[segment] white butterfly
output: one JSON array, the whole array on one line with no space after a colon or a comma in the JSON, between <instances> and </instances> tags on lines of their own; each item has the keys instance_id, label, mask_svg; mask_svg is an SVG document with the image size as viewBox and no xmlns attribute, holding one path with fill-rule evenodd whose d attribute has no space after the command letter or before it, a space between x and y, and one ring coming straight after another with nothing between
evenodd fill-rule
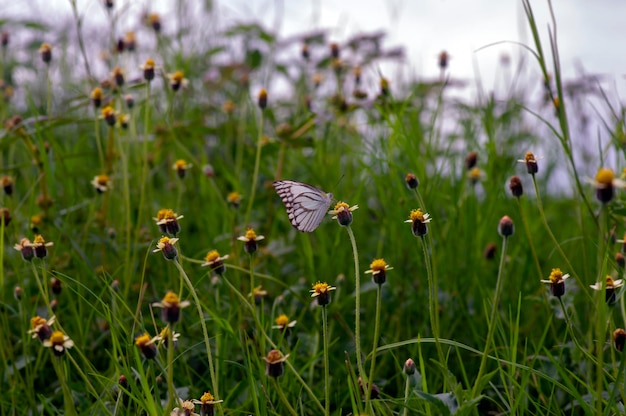
<instances>
[{"instance_id":1,"label":"white butterfly","mask_svg":"<svg viewBox=\"0 0 626 416\"><path fill-rule=\"evenodd\" d=\"M291 224L298 230L302 232L313 232L319 225L328 211L332 201L332 194L326 193L319 189L310 185L290 180L273 182L273 186L280 197L286 209Z\"/></svg>"}]
</instances>

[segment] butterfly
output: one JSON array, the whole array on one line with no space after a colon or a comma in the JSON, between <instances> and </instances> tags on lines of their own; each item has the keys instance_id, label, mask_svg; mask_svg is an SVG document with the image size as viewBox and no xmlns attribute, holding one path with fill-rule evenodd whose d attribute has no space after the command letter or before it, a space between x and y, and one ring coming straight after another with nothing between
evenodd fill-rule
<instances>
[{"instance_id":1,"label":"butterfly","mask_svg":"<svg viewBox=\"0 0 626 416\"><path fill-rule=\"evenodd\" d=\"M328 211L332 201L332 194L323 192L322 190L307 184L290 180L284 180L282 181L275 181L273 185L277 193L280 197L286 209L291 224L298 230L302 232L313 232L319 225Z\"/></svg>"}]
</instances>

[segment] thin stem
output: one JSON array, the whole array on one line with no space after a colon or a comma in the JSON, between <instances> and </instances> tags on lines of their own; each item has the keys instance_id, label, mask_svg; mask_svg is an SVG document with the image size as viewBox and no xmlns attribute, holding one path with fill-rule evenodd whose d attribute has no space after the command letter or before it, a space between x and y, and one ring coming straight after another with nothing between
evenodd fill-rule
<instances>
[{"instance_id":1,"label":"thin stem","mask_svg":"<svg viewBox=\"0 0 626 416\"><path fill-rule=\"evenodd\" d=\"M365 406L366 412L369 407L371 396L371 392L373 387L373 383L376 360L377 351L380 326L381 297L382 291L382 284L378 284L377 289L376 308L375 317L374 338L372 351L372 355L370 367L370 371L367 386L365 402Z\"/></svg>"},{"instance_id":2,"label":"thin stem","mask_svg":"<svg viewBox=\"0 0 626 416\"><path fill-rule=\"evenodd\" d=\"M408 402L410 394L410 377L408 374L406 377L405 384L404 399L404 403L403 416L407 416L408 414Z\"/></svg>"},{"instance_id":3,"label":"thin stem","mask_svg":"<svg viewBox=\"0 0 626 416\"><path fill-rule=\"evenodd\" d=\"M330 394L329 371L329 363L328 340L328 329L327 314L326 305L322 305L323 336L324 363L324 375L325 397L325 409L324 416L330 416Z\"/></svg>"},{"instance_id":4,"label":"thin stem","mask_svg":"<svg viewBox=\"0 0 626 416\"><path fill-rule=\"evenodd\" d=\"M276 391L277 391L282 403L283 403L291 415L296 416L298 416L298 414L294 408L291 405L285 395L277 379L273 377L270 378L275 382Z\"/></svg>"},{"instance_id":5,"label":"thin stem","mask_svg":"<svg viewBox=\"0 0 626 416\"><path fill-rule=\"evenodd\" d=\"M365 373L362 361L361 353L360 334L360 277L358 255L358 251L354 234L350 226L348 224L347 229L350 239L353 251L355 271L355 345L358 371L363 383L367 383L367 380L363 380Z\"/></svg>"},{"instance_id":6,"label":"thin stem","mask_svg":"<svg viewBox=\"0 0 626 416\"><path fill-rule=\"evenodd\" d=\"M245 217L245 222L246 226L249 222L250 216L255 196L258 179L262 147L264 120L263 112L261 110L261 114L259 122L259 134L257 142L255 161L252 187L248 204Z\"/></svg>"},{"instance_id":7,"label":"thin stem","mask_svg":"<svg viewBox=\"0 0 626 416\"><path fill-rule=\"evenodd\" d=\"M515 198L516 202L517 202L520 213L521 218L523 223L525 232L531 251L535 265L538 274L538 278L541 279L542 277L542 272L540 264L538 258L530 231L529 227L528 222L524 213L523 207L521 203L520 198Z\"/></svg>"},{"instance_id":8,"label":"thin stem","mask_svg":"<svg viewBox=\"0 0 626 416\"><path fill-rule=\"evenodd\" d=\"M488 332L484 351L482 355L479 371L473 387L471 397L474 398L478 395L478 388L481 383L481 379L486 369L486 364L489 350L493 341L493 337L495 332L496 323L496 319L498 311L498 306L500 295L503 278L503 274L505 262L508 239L506 236L503 236L503 242L501 255L495 291L491 309L490 319L488 323Z\"/></svg>"},{"instance_id":9,"label":"thin stem","mask_svg":"<svg viewBox=\"0 0 626 416\"><path fill-rule=\"evenodd\" d=\"M421 236L420 239L423 250L424 260L427 272L427 276L429 291L429 312L432 330L439 359L442 365L445 363L445 358L439 340L439 324L438 309L439 311L438 302L438 291L436 287L436 282L432 268L431 262L431 258L429 254L425 236Z\"/></svg>"},{"instance_id":10,"label":"thin stem","mask_svg":"<svg viewBox=\"0 0 626 416\"><path fill-rule=\"evenodd\" d=\"M61 386L62 387L64 402L64 414L70 416L77 415L72 395L68 385L67 386L65 370L63 363L60 359L60 357L53 357L52 362Z\"/></svg>"},{"instance_id":11,"label":"thin stem","mask_svg":"<svg viewBox=\"0 0 626 416\"><path fill-rule=\"evenodd\" d=\"M216 400L219 399L219 395L218 386L215 374L215 369L214 369L209 337L205 319L201 304L196 291L192 283L177 259L174 263L178 269L182 277L185 281L194 300L202 328L208 363L211 380L212 389ZM221 406L217 406L221 415L223 415L223 410Z\"/></svg>"},{"instance_id":12,"label":"thin stem","mask_svg":"<svg viewBox=\"0 0 626 416\"><path fill-rule=\"evenodd\" d=\"M177 401L177 395L173 380L174 378L173 364L174 358L174 332L173 325L170 325L168 329L169 331L167 341L167 381L169 394L169 398L166 410L169 411L173 409L174 405Z\"/></svg>"}]
</instances>

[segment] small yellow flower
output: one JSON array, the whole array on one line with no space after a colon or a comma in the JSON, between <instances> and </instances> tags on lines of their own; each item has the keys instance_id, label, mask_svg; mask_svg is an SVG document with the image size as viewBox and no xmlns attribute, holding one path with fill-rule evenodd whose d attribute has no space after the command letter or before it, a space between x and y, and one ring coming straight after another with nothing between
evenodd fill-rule
<instances>
[{"instance_id":1,"label":"small yellow flower","mask_svg":"<svg viewBox=\"0 0 626 416\"><path fill-rule=\"evenodd\" d=\"M184 74L182 71L178 70L171 74L168 74L167 76L170 82L170 87L171 87L173 91L178 91L182 86L182 88L186 88L189 82L185 77L184 79Z\"/></svg>"},{"instance_id":2,"label":"small yellow flower","mask_svg":"<svg viewBox=\"0 0 626 416\"><path fill-rule=\"evenodd\" d=\"M246 232L245 236L241 236L236 239L244 242L244 248L247 253L252 254L256 252L258 248L257 242L264 239L265 237L261 235L257 236L256 232L250 227Z\"/></svg>"},{"instance_id":3,"label":"small yellow flower","mask_svg":"<svg viewBox=\"0 0 626 416\"><path fill-rule=\"evenodd\" d=\"M386 279L386 271L394 269L386 263L384 259L375 259L371 264L369 270L365 271L366 274L372 274L374 282L377 284L381 284L385 283Z\"/></svg>"},{"instance_id":4,"label":"small yellow flower","mask_svg":"<svg viewBox=\"0 0 626 416\"><path fill-rule=\"evenodd\" d=\"M35 257L40 258L45 258L47 255L47 247L53 246L53 242L45 242L44 238L40 235L36 235L33 241L30 245L34 250Z\"/></svg>"},{"instance_id":5,"label":"small yellow flower","mask_svg":"<svg viewBox=\"0 0 626 416\"><path fill-rule=\"evenodd\" d=\"M265 296L267 296L268 292L261 287L263 286L258 286L254 288L249 296L252 296L253 299L256 304L260 303Z\"/></svg>"},{"instance_id":6,"label":"small yellow flower","mask_svg":"<svg viewBox=\"0 0 626 416\"><path fill-rule=\"evenodd\" d=\"M165 236L160 238L157 244L157 248L152 251L157 252L161 251L167 260L174 260L177 256L177 251L174 245L179 239L177 238L170 238Z\"/></svg>"},{"instance_id":7,"label":"small yellow flower","mask_svg":"<svg viewBox=\"0 0 626 416\"><path fill-rule=\"evenodd\" d=\"M146 358L150 359L154 359L157 354L157 349L155 343L157 341L157 337L151 338L147 332L135 338L135 344L142 352Z\"/></svg>"},{"instance_id":8,"label":"small yellow flower","mask_svg":"<svg viewBox=\"0 0 626 416\"><path fill-rule=\"evenodd\" d=\"M159 14L155 13L151 13L148 17L148 22L155 32L160 32L161 28L161 19Z\"/></svg>"},{"instance_id":9,"label":"small yellow flower","mask_svg":"<svg viewBox=\"0 0 626 416\"><path fill-rule=\"evenodd\" d=\"M180 309L184 308L190 305L190 301L181 301L176 293L168 291L164 297L161 302L152 303L152 306L155 307L162 308L162 317L163 321L167 323L172 324L176 322L180 319Z\"/></svg>"},{"instance_id":10,"label":"small yellow flower","mask_svg":"<svg viewBox=\"0 0 626 416\"><path fill-rule=\"evenodd\" d=\"M46 42L42 43L39 49L39 53L43 62L47 64L51 63L52 55L52 51L51 53L52 48L50 44Z\"/></svg>"},{"instance_id":11,"label":"small yellow flower","mask_svg":"<svg viewBox=\"0 0 626 416\"><path fill-rule=\"evenodd\" d=\"M607 304L611 305L615 304L616 300L615 289L624 286L625 281L621 279L615 280L609 275L606 275L605 282L598 282L593 285L589 285L592 289L598 291L603 289L604 286L605 290L605 299Z\"/></svg>"},{"instance_id":12,"label":"small yellow flower","mask_svg":"<svg viewBox=\"0 0 626 416\"><path fill-rule=\"evenodd\" d=\"M106 106L101 110L101 114L100 118L104 119L109 126L111 127L115 125L117 120L117 118L116 111L110 106Z\"/></svg>"},{"instance_id":13,"label":"small yellow flower","mask_svg":"<svg viewBox=\"0 0 626 416\"><path fill-rule=\"evenodd\" d=\"M537 161L542 159L542 157L537 157L531 152L527 152L525 155L524 159L522 159L518 160L519 163L523 163L526 165L528 174L535 175L538 171L538 165Z\"/></svg>"},{"instance_id":14,"label":"small yellow flower","mask_svg":"<svg viewBox=\"0 0 626 416\"><path fill-rule=\"evenodd\" d=\"M285 330L292 328L296 325L297 321L296 320L290 321L287 315L285 314L280 314L275 320L275 325L271 328Z\"/></svg>"},{"instance_id":15,"label":"small yellow flower","mask_svg":"<svg viewBox=\"0 0 626 416\"><path fill-rule=\"evenodd\" d=\"M94 187L98 193L103 193L107 191L112 188L112 183L108 175L104 174L100 175L95 176L91 183Z\"/></svg>"},{"instance_id":16,"label":"small yellow flower","mask_svg":"<svg viewBox=\"0 0 626 416\"><path fill-rule=\"evenodd\" d=\"M620 179L616 178L612 169L603 167L598 170L595 179L588 179L587 181L593 185L596 189L596 196L599 201L603 203L608 203L613 199L615 187L625 189L626 187L626 182Z\"/></svg>"},{"instance_id":17,"label":"small yellow flower","mask_svg":"<svg viewBox=\"0 0 626 416\"><path fill-rule=\"evenodd\" d=\"M176 172L180 179L185 178L186 172L189 169L194 165L187 163L187 161L183 159L178 159L173 165L172 167Z\"/></svg>"},{"instance_id":18,"label":"small yellow flower","mask_svg":"<svg viewBox=\"0 0 626 416\"><path fill-rule=\"evenodd\" d=\"M31 329L27 333L32 335L32 339L37 338L42 342L49 338L52 334L52 330L51 327L55 321L55 316L53 316L47 320L39 316L34 316L31 320Z\"/></svg>"},{"instance_id":19,"label":"small yellow flower","mask_svg":"<svg viewBox=\"0 0 626 416\"><path fill-rule=\"evenodd\" d=\"M469 179L472 184L476 184L478 182L482 179L484 175L482 171L482 170L477 167L474 167L468 171L467 175Z\"/></svg>"},{"instance_id":20,"label":"small yellow flower","mask_svg":"<svg viewBox=\"0 0 626 416\"><path fill-rule=\"evenodd\" d=\"M227 201L231 207L236 208L238 208L240 205L242 197L240 193L233 191L234 192L230 192L227 196Z\"/></svg>"},{"instance_id":21,"label":"small yellow flower","mask_svg":"<svg viewBox=\"0 0 626 416\"><path fill-rule=\"evenodd\" d=\"M428 213L424 213L419 209L415 209L410 212L409 219L404 222L407 223L411 223L414 236L418 237L422 237L428 233L428 229L426 224L432 221L432 219Z\"/></svg>"},{"instance_id":22,"label":"small yellow flower","mask_svg":"<svg viewBox=\"0 0 626 416\"><path fill-rule=\"evenodd\" d=\"M140 66L140 69L142 69L144 76L145 81L149 81L153 80L155 76L155 72L156 68L154 60L150 58L148 58L143 65Z\"/></svg>"},{"instance_id":23,"label":"small yellow flower","mask_svg":"<svg viewBox=\"0 0 626 416\"><path fill-rule=\"evenodd\" d=\"M124 74L123 70L119 67L115 67L112 72L111 76L115 82L118 87L122 87L124 84L125 79L124 78Z\"/></svg>"},{"instance_id":24,"label":"small yellow flower","mask_svg":"<svg viewBox=\"0 0 626 416\"><path fill-rule=\"evenodd\" d=\"M59 331L54 331L49 338L43 341L43 346L53 348L53 351L56 356L61 356L65 353L66 349L72 348L74 346L74 342L66 335Z\"/></svg>"},{"instance_id":25,"label":"small yellow flower","mask_svg":"<svg viewBox=\"0 0 626 416\"><path fill-rule=\"evenodd\" d=\"M568 279L571 276L568 274L563 274L559 268L553 268L551 272L548 280L541 280L542 283L550 284L550 288L552 295L558 297L562 296L565 292L565 288L564 281Z\"/></svg>"},{"instance_id":26,"label":"small yellow flower","mask_svg":"<svg viewBox=\"0 0 626 416\"><path fill-rule=\"evenodd\" d=\"M353 219L352 212L358 209L358 204L351 207L346 203L341 201L335 205L334 209L328 212L329 215L332 215L332 219L336 219L341 226L346 226L350 225Z\"/></svg>"},{"instance_id":27,"label":"small yellow flower","mask_svg":"<svg viewBox=\"0 0 626 416\"><path fill-rule=\"evenodd\" d=\"M192 400L194 404L198 404L201 405L201 415L207 416L214 415L214 405L223 402L223 400L215 400L214 396L210 392L206 392L201 396L200 400L195 400L197 399Z\"/></svg>"},{"instance_id":28,"label":"small yellow flower","mask_svg":"<svg viewBox=\"0 0 626 416\"><path fill-rule=\"evenodd\" d=\"M268 94L266 89L264 88L263 88L259 91L258 96L258 105L261 110L265 109L267 106Z\"/></svg>"},{"instance_id":29,"label":"small yellow flower","mask_svg":"<svg viewBox=\"0 0 626 416\"><path fill-rule=\"evenodd\" d=\"M216 273L221 275L225 271L225 267L223 261L227 259L230 255L220 256L218 250L210 250L205 257L205 262L200 265L203 267L210 267L212 271Z\"/></svg>"},{"instance_id":30,"label":"small yellow flower","mask_svg":"<svg viewBox=\"0 0 626 416\"><path fill-rule=\"evenodd\" d=\"M167 234L176 236L180 232L181 228L178 220L183 218L183 215L178 216L173 210L169 209L162 209L157 212L157 217L153 218L158 226L161 232Z\"/></svg>"},{"instance_id":31,"label":"small yellow flower","mask_svg":"<svg viewBox=\"0 0 626 416\"><path fill-rule=\"evenodd\" d=\"M415 174L412 173L408 173L405 178L405 182L408 188L411 189L416 189L419 185L419 181Z\"/></svg>"},{"instance_id":32,"label":"small yellow flower","mask_svg":"<svg viewBox=\"0 0 626 416\"><path fill-rule=\"evenodd\" d=\"M336 290L336 287L333 287L324 282L317 281L319 282L313 284L311 292L311 297L315 297L319 306L324 306L330 303L330 293L332 290Z\"/></svg>"},{"instance_id":33,"label":"small yellow flower","mask_svg":"<svg viewBox=\"0 0 626 416\"><path fill-rule=\"evenodd\" d=\"M101 105L103 97L103 92L101 88L97 87L92 90L91 94L91 98L95 108L99 108Z\"/></svg>"}]
</instances>

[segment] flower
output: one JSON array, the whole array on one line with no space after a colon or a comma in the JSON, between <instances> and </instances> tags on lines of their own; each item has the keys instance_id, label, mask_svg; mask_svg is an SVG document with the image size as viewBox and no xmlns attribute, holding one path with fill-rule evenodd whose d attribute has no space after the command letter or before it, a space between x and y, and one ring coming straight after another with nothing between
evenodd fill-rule
<instances>
[{"instance_id":1,"label":"flower","mask_svg":"<svg viewBox=\"0 0 626 416\"><path fill-rule=\"evenodd\" d=\"M148 17L148 22L155 32L160 32L161 28L161 19L159 14L155 13L151 13Z\"/></svg>"},{"instance_id":2,"label":"flower","mask_svg":"<svg viewBox=\"0 0 626 416\"><path fill-rule=\"evenodd\" d=\"M43 223L43 217L40 215L32 215L30 219L30 228L32 232L37 233L39 229L39 228Z\"/></svg>"},{"instance_id":3,"label":"flower","mask_svg":"<svg viewBox=\"0 0 626 416\"><path fill-rule=\"evenodd\" d=\"M311 292L312 293L311 297L317 298L318 305L323 306L329 304L331 300L330 295L330 291L336 290L336 287L333 287L324 282L317 281L319 282L313 284Z\"/></svg>"},{"instance_id":4,"label":"flower","mask_svg":"<svg viewBox=\"0 0 626 416\"><path fill-rule=\"evenodd\" d=\"M144 79L149 82L153 80L155 76L155 70L156 68L154 60L150 58L148 58L143 65L139 66L141 67L139 68L143 70Z\"/></svg>"},{"instance_id":5,"label":"flower","mask_svg":"<svg viewBox=\"0 0 626 416\"><path fill-rule=\"evenodd\" d=\"M500 220L498 226L498 232L502 237L506 238L514 234L514 224L512 220L509 216L505 215Z\"/></svg>"},{"instance_id":6,"label":"flower","mask_svg":"<svg viewBox=\"0 0 626 416\"><path fill-rule=\"evenodd\" d=\"M115 82L118 87L122 87L124 83L125 79L124 78L124 72L119 66L114 68L111 74L111 75Z\"/></svg>"},{"instance_id":7,"label":"flower","mask_svg":"<svg viewBox=\"0 0 626 416\"><path fill-rule=\"evenodd\" d=\"M542 283L550 284L550 290L553 296L559 297L565 294L565 286L564 281L571 275L567 274L563 274L559 268L553 268L551 272L548 280L541 280Z\"/></svg>"},{"instance_id":8,"label":"flower","mask_svg":"<svg viewBox=\"0 0 626 416\"><path fill-rule=\"evenodd\" d=\"M184 401L179 398L179 407L174 408L171 412L169 416L201 416L195 412L195 405L193 401L188 400Z\"/></svg>"},{"instance_id":9,"label":"flower","mask_svg":"<svg viewBox=\"0 0 626 416\"><path fill-rule=\"evenodd\" d=\"M467 175L472 185L474 185L480 181L484 175L482 171L478 167L474 167L468 171Z\"/></svg>"},{"instance_id":10,"label":"flower","mask_svg":"<svg viewBox=\"0 0 626 416\"><path fill-rule=\"evenodd\" d=\"M336 219L341 226L349 226L353 219L352 212L359 208L357 204L351 207L346 203L341 201L335 205L334 209L328 212L328 214L333 215L332 219Z\"/></svg>"},{"instance_id":11,"label":"flower","mask_svg":"<svg viewBox=\"0 0 626 416\"><path fill-rule=\"evenodd\" d=\"M98 193L103 193L107 191L112 188L112 183L108 175L104 174L100 175L95 176L91 183L94 187Z\"/></svg>"},{"instance_id":12,"label":"flower","mask_svg":"<svg viewBox=\"0 0 626 416\"><path fill-rule=\"evenodd\" d=\"M30 241L28 238L22 238L19 243L14 245L14 249L20 251L22 256L23 260L28 262L31 261L34 256L35 255L34 250Z\"/></svg>"},{"instance_id":13,"label":"flower","mask_svg":"<svg viewBox=\"0 0 626 416\"><path fill-rule=\"evenodd\" d=\"M290 321L289 320L288 316L285 314L280 314L275 320L276 325L272 326L272 328L287 331L295 326L297 322L296 320Z\"/></svg>"},{"instance_id":14,"label":"flower","mask_svg":"<svg viewBox=\"0 0 626 416\"><path fill-rule=\"evenodd\" d=\"M166 346L167 348L170 337L170 329L169 327L170 326L166 327L155 337L155 341L162 343ZM175 346L177 342L179 337L180 337L180 333L173 332L172 338L174 342Z\"/></svg>"},{"instance_id":15,"label":"flower","mask_svg":"<svg viewBox=\"0 0 626 416\"><path fill-rule=\"evenodd\" d=\"M74 342L66 335L65 335L60 331L54 331L49 338L43 341L43 346L53 348L53 353L58 357L62 356L65 353L66 349L72 348L74 346Z\"/></svg>"},{"instance_id":16,"label":"flower","mask_svg":"<svg viewBox=\"0 0 626 416\"><path fill-rule=\"evenodd\" d=\"M227 259L230 255L220 256L217 250L210 250L205 257L205 262L200 265L205 268L206 266L210 267L212 271L219 275L224 274L225 268L223 261Z\"/></svg>"},{"instance_id":17,"label":"flower","mask_svg":"<svg viewBox=\"0 0 626 416\"><path fill-rule=\"evenodd\" d=\"M267 296L268 292L266 290L262 289L262 286L258 286L254 288L253 288L252 292L250 295L253 297L255 304L259 304L262 301L263 297Z\"/></svg>"},{"instance_id":18,"label":"flower","mask_svg":"<svg viewBox=\"0 0 626 416\"><path fill-rule=\"evenodd\" d=\"M606 204L611 201L614 195L614 187L626 188L626 182L620 179L615 178L613 170L609 168L600 168L597 173L595 179L589 179L588 182L592 184L596 189L596 196L599 201Z\"/></svg>"},{"instance_id":19,"label":"flower","mask_svg":"<svg viewBox=\"0 0 626 416\"><path fill-rule=\"evenodd\" d=\"M172 209L162 209L157 212L157 217L153 219L159 227L160 231L165 234L176 236L181 230L178 220L183 218L184 216L180 215L179 217Z\"/></svg>"},{"instance_id":20,"label":"flower","mask_svg":"<svg viewBox=\"0 0 626 416\"><path fill-rule=\"evenodd\" d=\"M404 366L403 367L403 373L408 376L412 375L415 373L416 369L416 365L414 361L410 358L408 358L405 362Z\"/></svg>"},{"instance_id":21,"label":"flower","mask_svg":"<svg viewBox=\"0 0 626 416\"><path fill-rule=\"evenodd\" d=\"M184 74L182 71L178 70L171 74L168 74L167 76L170 82L170 86L174 92L178 91L182 86L182 88L186 88L189 82L185 77L184 79Z\"/></svg>"},{"instance_id":22,"label":"flower","mask_svg":"<svg viewBox=\"0 0 626 416\"><path fill-rule=\"evenodd\" d=\"M43 42L45 43L42 43L39 49L39 53L43 62L47 64L51 63L52 55L51 50L52 48L50 44Z\"/></svg>"},{"instance_id":23,"label":"flower","mask_svg":"<svg viewBox=\"0 0 626 416\"><path fill-rule=\"evenodd\" d=\"M289 354L283 356L279 350L274 349L268 352L267 357L263 357L267 364L266 369L266 375L276 378L282 375L284 371L284 362L288 358Z\"/></svg>"},{"instance_id":24,"label":"flower","mask_svg":"<svg viewBox=\"0 0 626 416\"><path fill-rule=\"evenodd\" d=\"M518 198L522 196L523 194L523 188L521 180L518 176L511 176L509 184L509 188L513 196Z\"/></svg>"},{"instance_id":25,"label":"flower","mask_svg":"<svg viewBox=\"0 0 626 416\"><path fill-rule=\"evenodd\" d=\"M161 302L152 303L152 306L162 308L162 320L169 324L177 323L180 318L180 309L184 308L190 305L190 301L180 301L179 297L173 291L168 291L164 297Z\"/></svg>"},{"instance_id":26,"label":"flower","mask_svg":"<svg viewBox=\"0 0 626 416\"><path fill-rule=\"evenodd\" d=\"M617 328L613 333L613 338L615 347L619 352L623 352L624 346L626 342L626 331L621 328Z\"/></svg>"},{"instance_id":27,"label":"flower","mask_svg":"<svg viewBox=\"0 0 626 416\"><path fill-rule=\"evenodd\" d=\"M263 110L267 107L267 103L268 95L267 91L264 87L259 91L258 96L258 105L261 110Z\"/></svg>"},{"instance_id":28,"label":"flower","mask_svg":"<svg viewBox=\"0 0 626 416\"><path fill-rule=\"evenodd\" d=\"M48 253L47 251L47 247L52 246L54 242L45 242L44 238L40 235L36 235L33 241L30 245L34 250L35 257L42 259L46 257Z\"/></svg>"},{"instance_id":29,"label":"flower","mask_svg":"<svg viewBox=\"0 0 626 416\"><path fill-rule=\"evenodd\" d=\"M129 51L129 52L133 52L136 48L136 39L135 34L133 31L129 31L125 33L124 38L123 40L125 49Z\"/></svg>"},{"instance_id":30,"label":"flower","mask_svg":"<svg viewBox=\"0 0 626 416\"><path fill-rule=\"evenodd\" d=\"M245 236L241 236L236 239L244 242L244 248L247 253L252 254L256 252L258 248L257 242L264 239L265 237L261 235L257 236L253 228L249 228L246 232Z\"/></svg>"},{"instance_id":31,"label":"flower","mask_svg":"<svg viewBox=\"0 0 626 416\"><path fill-rule=\"evenodd\" d=\"M382 284L386 282L386 270L392 270L393 268L388 265L383 258L380 259L374 259L370 265L370 270L365 271L366 275L367 274L371 273L375 284Z\"/></svg>"},{"instance_id":32,"label":"flower","mask_svg":"<svg viewBox=\"0 0 626 416\"><path fill-rule=\"evenodd\" d=\"M408 173L405 178L405 180L406 184L409 189L416 189L419 185L419 181L416 176L412 173Z\"/></svg>"},{"instance_id":33,"label":"flower","mask_svg":"<svg viewBox=\"0 0 626 416\"><path fill-rule=\"evenodd\" d=\"M106 106L101 110L101 114L100 118L104 119L109 126L112 127L116 124L117 119L115 110L110 106Z\"/></svg>"},{"instance_id":34,"label":"flower","mask_svg":"<svg viewBox=\"0 0 626 416\"><path fill-rule=\"evenodd\" d=\"M525 163L527 168L527 172L532 175L536 174L538 171L538 166L537 161L543 159L540 157L535 157L535 155L531 152L527 152L525 155L524 159L521 159L517 161L520 163Z\"/></svg>"},{"instance_id":35,"label":"flower","mask_svg":"<svg viewBox=\"0 0 626 416\"><path fill-rule=\"evenodd\" d=\"M27 333L31 334L33 339L38 338L42 342L48 339L52 335L52 331L51 327L55 321L55 316L53 316L47 320L39 316L34 316L31 320L31 329Z\"/></svg>"},{"instance_id":36,"label":"flower","mask_svg":"<svg viewBox=\"0 0 626 416\"><path fill-rule=\"evenodd\" d=\"M97 87L93 89L91 93L91 97L93 104L95 108L99 108L101 105L103 97L103 92L101 88Z\"/></svg>"},{"instance_id":37,"label":"flower","mask_svg":"<svg viewBox=\"0 0 626 416\"><path fill-rule=\"evenodd\" d=\"M613 280L611 276L607 275L605 279L605 300L607 304L612 305L616 303L615 289L624 286L624 280L621 279L617 280ZM598 282L593 285L589 285L592 289L597 291L602 290L603 286L603 282Z\"/></svg>"},{"instance_id":38,"label":"flower","mask_svg":"<svg viewBox=\"0 0 626 416\"><path fill-rule=\"evenodd\" d=\"M240 193L233 191L235 192L230 192L227 196L227 201L231 207L236 208L238 208L241 202L242 197Z\"/></svg>"},{"instance_id":39,"label":"flower","mask_svg":"<svg viewBox=\"0 0 626 416\"><path fill-rule=\"evenodd\" d=\"M214 406L215 404L223 402L223 400L215 400L214 396L210 392L206 392L201 396L200 400L195 400L197 399L192 400L194 404L200 404L201 408L200 413L201 416L214 416Z\"/></svg>"},{"instance_id":40,"label":"flower","mask_svg":"<svg viewBox=\"0 0 626 416\"><path fill-rule=\"evenodd\" d=\"M432 221L432 219L428 213L424 213L419 209L415 209L410 212L409 219L404 222L407 223L412 223L412 231L414 236L418 237L422 237L428 233L428 229L426 224Z\"/></svg>"},{"instance_id":41,"label":"flower","mask_svg":"<svg viewBox=\"0 0 626 416\"><path fill-rule=\"evenodd\" d=\"M186 171L192 167L194 165L186 163L186 160L182 159L178 159L173 165L172 167L176 172L179 178L183 179L186 175Z\"/></svg>"},{"instance_id":42,"label":"flower","mask_svg":"<svg viewBox=\"0 0 626 416\"><path fill-rule=\"evenodd\" d=\"M161 251L163 254L166 260L174 260L177 256L177 250L173 245L180 239L176 238L171 238L164 236L160 238L157 244L157 248L152 251L155 252Z\"/></svg>"},{"instance_id":43,"label":"flower","mask_svg":"<svg viewBox=\"0 0 626 416\"><path fill-rule=\"evenodd\" d=\"M155 344L154 344L158 337L151 338L147 332L135 338L135 344L141 351L147 359L154 359L158 352Z\"/></svg>"},{"instance_id":44,"label":"flower","mask_svg":"<svg viewBox=\"0 0 626 416\"><path fill-rule=\"evenodd\" d=\"M442 71L446 69L448 65L449 57L450 57L446 50L442 51L438 54L438 65L439 67Z\"/></svg>"},{"instance_id":45,"label":"flower","mask_svg":"<svg viewBox=\"0 0 626 416\"><path fill-rule=\"evenodd\" d=\"M9 176L4 175L0 179L0 185L3 189L6 195L12 195L13 191L13 179Z\"/></svg>"},{"instance_id":46,"label":"flower","mask_svg":"<svg viewBox=\"0 0 626 416\"><path fill-rule=\"evenodd\" d=\"M478 152L476 151L470 151L467 155L465 159L465 166L467 171L471 170L476 166L478 158Z\"/></svg>"}]
</instances>

